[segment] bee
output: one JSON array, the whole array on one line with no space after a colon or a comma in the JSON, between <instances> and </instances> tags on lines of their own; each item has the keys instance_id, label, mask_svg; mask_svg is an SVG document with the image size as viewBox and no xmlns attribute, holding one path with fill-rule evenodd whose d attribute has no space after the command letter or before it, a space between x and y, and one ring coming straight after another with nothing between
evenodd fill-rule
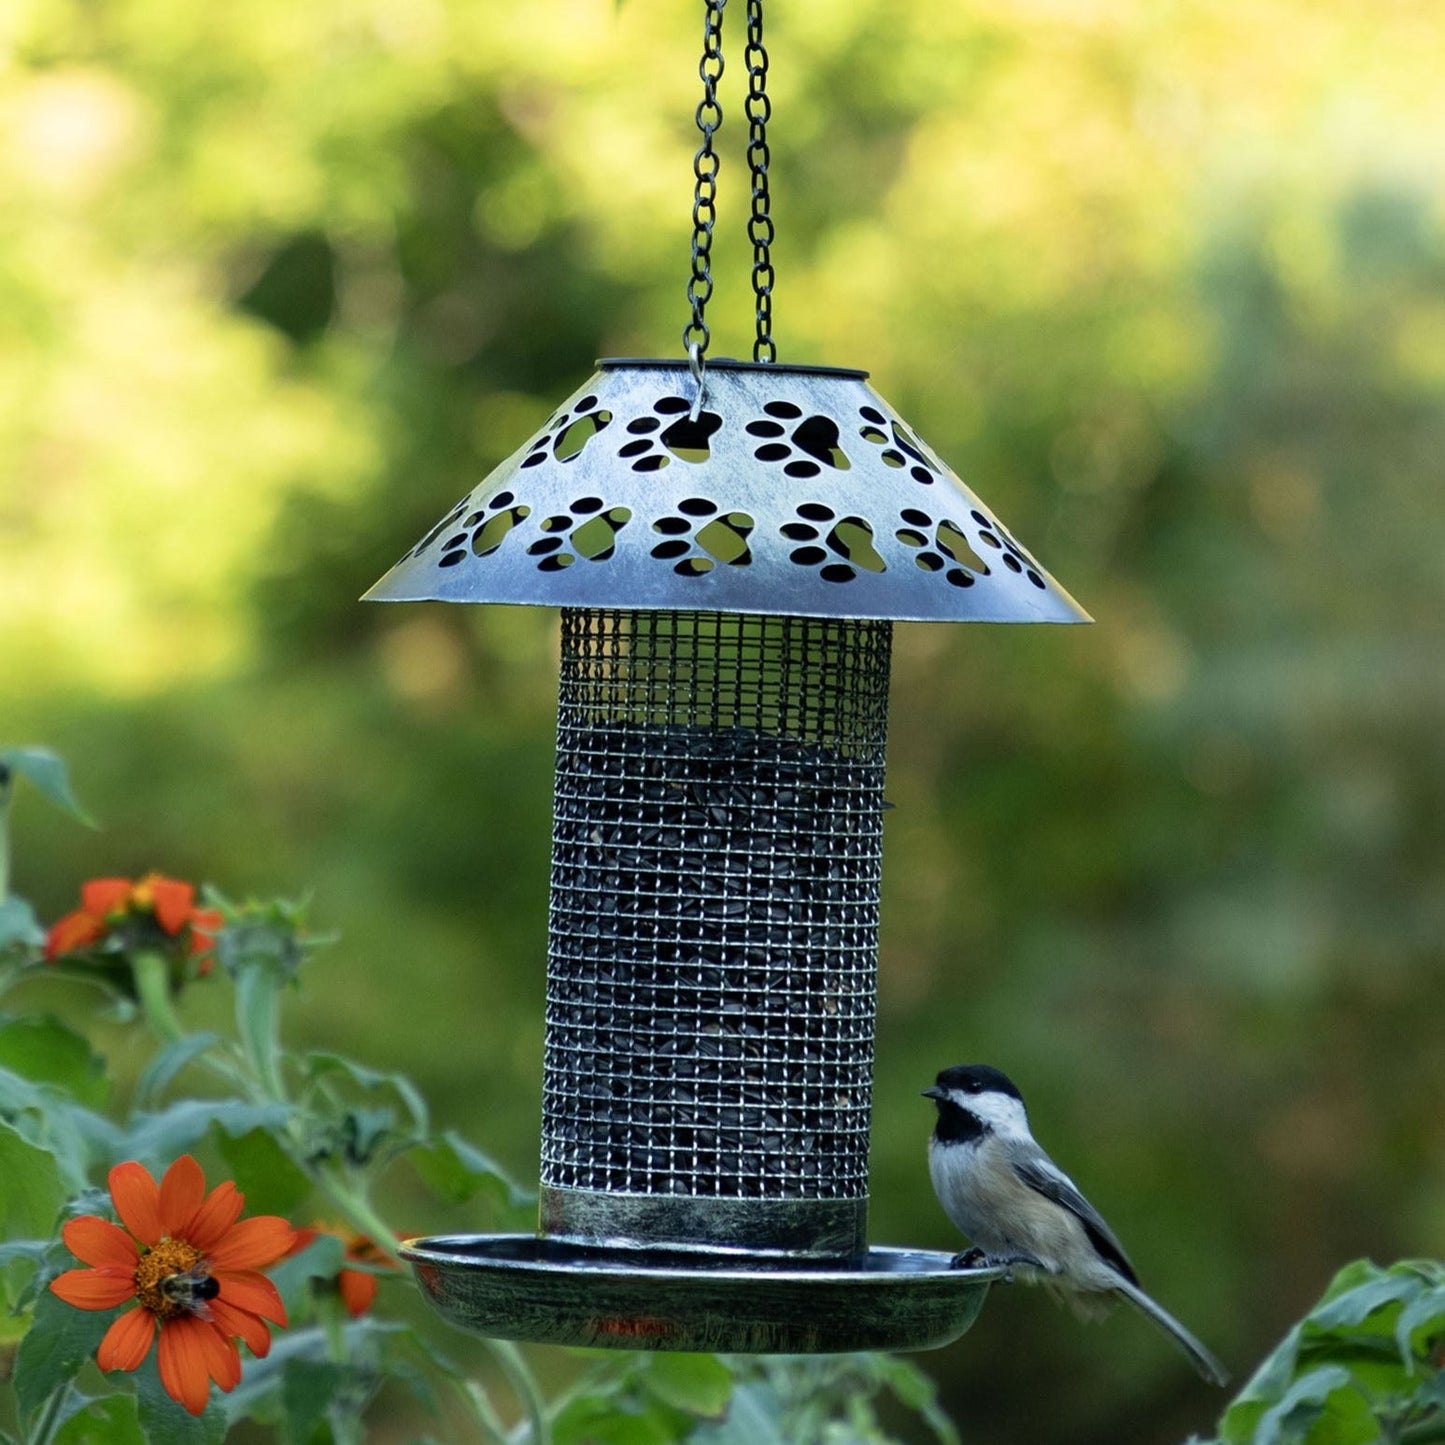
<instances>
[{"instance_id":1,"label":"bee","mask_svg":"<svg viewBox=\"0 0 1445 1445\"><path fill-rule=\"evenodd\" d=\"M219 1281L209 1274L199 1265L188 1270L165 1276L159 1282L159 1290L164 1299L188 1313L204 1318L208 1318L207 1302L218 1297L221 1287Z\"/></svg>"}]
</instances>

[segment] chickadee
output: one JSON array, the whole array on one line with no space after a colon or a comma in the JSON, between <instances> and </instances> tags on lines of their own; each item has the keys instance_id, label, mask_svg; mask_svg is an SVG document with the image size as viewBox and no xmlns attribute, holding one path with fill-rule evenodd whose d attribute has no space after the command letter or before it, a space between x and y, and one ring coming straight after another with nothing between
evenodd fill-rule
<instances>
[{"instance_id":1,"label":"chickadee","mask_svg":"<svg viewBox=\"0 0 1445 1445\"><path fill-rule=\"evenodd\" d=\"M1050 1284L1085 1316L1107 1312L1111 1295L1125 1298L1180 1344L1204 1379L1221 1386L1229 1377L1215 1357L1183 1326L1143 1291L1118 1239L1097 1211L1033 1139L1019 1090L1001 1071L985 1065L963 1065L944 1069L924 1095L936 1101L939 1117L929 1145L930 1174L937 1196L950 1221L980 1247L957 1260L1018 1267L1021 1277Z\"/></svg>"}]
</instances>

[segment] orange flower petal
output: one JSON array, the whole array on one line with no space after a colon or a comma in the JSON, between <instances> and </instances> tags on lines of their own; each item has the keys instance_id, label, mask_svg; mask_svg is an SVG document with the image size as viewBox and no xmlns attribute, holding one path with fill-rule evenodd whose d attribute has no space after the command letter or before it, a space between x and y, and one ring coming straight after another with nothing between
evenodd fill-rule
<instances>
[{"instance_id":1,"label":"orange flower petal","mask_svg":"<svg viewBox=\"0 0 1445 1445\"><path fill-rule=\"evenodd\" d=\"M162 929L170 935L178 934L191 916L195 893L194 888L189 884L166 878L158 874L151 874L145 881L150 884L153 900L154 914Z\"/></svg>"},{"instance_id":2,"label":"orange flower petal","mask_svg":"<svg viewBox=\"0 0 1445 1445\"><path fill-rule=\"evenodd\" d=\"M148 1353L155 1334L156 1318L149 1310L137 1307L119 1316L110 1326L98 1347L96 1359L101 1370L134 1370L142 1363Z\"/></svg>"},{"instance_id":3,"label":"orange flower petal","mask_svg":"<svg viewBox=\"0 0 1445 1445\"><path fill-rule=\"evenodd\" d=\"M192 954L203 952L213 946L216 935L222 927L222 916L219 910L194 909L190 916L191 940L191 950Z\"/></svg>"},{"instance_id":4,"label":"orange flower petal","mask_svg":"<svg viewBox=\"0 0 1445 1445\"><path fill-rule=\"evenodd\" d=\"M196 1321L204 1327L197 1337L208 1373L223 1392L230 1392L239 1382L243 1374L239 1351L234 1341L220 1330L212 1321Z\"/></svg>"},{"instance_id":5,"label":"orange flower petal","mask_svg":"<svg viewBox=\"0 0 1445 1445\"><path fill-rule=\"evenodd\" d=\"M83 910L102 923L110 913L123 909L128 905L133 885L130 880L121 878L104 878L87 881L82 887L81 896Z\"/></svg>"},{"instance_id":6,"label":"orange flower petal","mask_svg":"<svg viewBox=\"0 0 1445 1445\"><path fill-rule=\"evenodd\" d=\"M186 1229L206 1199L204 1173L194 1157L186 1154L177 1158L166 1171L159 1188L159 1214L163 1234L191 1242Z\"/></svg>"},{"instance_id":7,"label":"orange flower petal","mask_svg":"<svg viewBox=\"0 0 1445 1445\"><path fill-rule=\"evenodd\" d=\"M269 1352L271 1344L270 1331L262 1320L248 1311L231 1305L221 1296L209 1302L208 1307L214 1324L226 1337L239 1337L257 1358L264 1358Z\"/></svg>"},{"instance_id":8,"label":"orange flower petal","mask_svg":"<svg viewBox=\"0 0 1445 1445\"><path fill-rule=\"evenodd\" d=\"M151 1174L137 1161L125 1161L111 1169L108 1179L111 1194L122 1223L140 1243L149 1246L159 1243L163 1233L158 1188Z\"/></svg>"},{"instance_id":9,"label":"orange flower petal","mask_svg":"<svg viewBox=\"0 0 1445 1445\"><path fill-rule=\"evenodd\" d=\"M293 1242L288 1249L286 1258L298 1254L311 1245L325 1231L319 1227L313 1226L295 1228Z\"/></svg>"},{"instance_id":10,"label":"orange flower petal","mask_svg":"<svg viewBox=\"0 0 1445 1445\"><path fill-rule=\"evenodd\" d=\"M76 910L56 922L47 933L45 951L46 958L52 960L62 955L85 947L102 937L105 931L105 924L82 910Z\"/></svg>"},{"instance_id":11,"label":"orange flower petal","mask_svg":"<svg viewBox=\"0 0 1445 1445\"><path fill-rule=\"evenodd\" d=\"M108 1266L103 1268L80 1269L65 1271L52 1280L49 1287L59 1298L77 1308L95 1310L112 1308L134 1298L136 1290L133 1269L122 1269Z\"/></svg>"},{"instance_id":12,"label":"orange flower petal","mask_svg":"<svg viewBox=\"0 0 1445 1445\"><path fill-rule=\"evenodd\" d=\"M337 1277L339 1290L344 1304L349 1314L354 1318L364 1314L374 1300L378 1289L378 1277L365 1272L350 1270L341 1270Z\"/></svg>"},{"instance_id":13,"label":"orange flower petal","mask_svg":"<svg viewBox=\"0 0 1445 1445\"><path fill-rule=\"evenodd\" d=\"M197 1210L186 1228L185 1241L207 1254L226 1234L238 1218L244 1205L244 1195L239 1192L232 1181L225 1181L214 1189Z\"/></svg>"},{"instance_id":14,"label":"orange flower petal","mask_svg":"<svg viewBox=\"0 0 1445 1445\"><path fill-rule=\"evenodd\" d=\"M255 1271L233 1271L221 1272L213 1270L213 1275L220 1285L219 1298L228 1304L283 1326L288 1322L284 1305L274 1284L265 1276Z\"/></svg>"},{"instance_id":15,"label":"orange flower petal","mask_svg":"<svg viewBox=\"0 0 1445 1445\"><path fill-rule=\"evenodd\" d=\"M294 1231L289 1222L279 1216L259 1215L237 1223L213 1249L207 1251L212 1270L254 1269L273 1263L286 1255L292 1243Z\"/></svg>"},{"instance_id":16,"label":"orange flower petal","mask_svg":"<svg viewBox=\"0 0 1445 1445\"><path fill-rule=\"evenodd\" d=\"M112 1267L134 1271L139 1261L139 1251L131 1236L114 1224L95 1216L80 1216L67 1221L62 1230L62 1237L67 1247L87 1265L98 1267Z\"/></svg>"},{"instance_id":17,"label":"orange flower petal","mask_svg":"<svg viewBox=\"0 0 1445 1445\"><path fill-rule=\"evenodd\" d=\"M191 1414L198 1416L204 1412L209 1396L210 1373L200 1334L216 1335L211 1326L193 1316L181 1315L164 1322L161 1327L157 1359L161 1381L168 1394Z\"/></svg>"}]
</instances>

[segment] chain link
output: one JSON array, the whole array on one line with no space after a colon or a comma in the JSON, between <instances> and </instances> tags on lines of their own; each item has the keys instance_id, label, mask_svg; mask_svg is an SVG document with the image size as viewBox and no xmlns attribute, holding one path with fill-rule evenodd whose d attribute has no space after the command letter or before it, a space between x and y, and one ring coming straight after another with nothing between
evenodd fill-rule
<instances>
[{"instance_id":1,"label":"chain link","mask_svg":"<svg viewBox=\"0 0 1445 1445\"><path fill-rule=\"evenodd\" d=\"M722 35L724 0L705 0L704 46L699 68L704 93L694 117L703 141L694 158L694 188L691 274L686 288L692 316L683 331L684 348L699 376L711 337L704 311L712 295L711 246L716 217L717 180L720 163L713 139L724 118L716 93L724 70ZM751 184L751 208L747 231L753 250L752 285L757 309L753 359L757 362L776 362L776 346L772 337L772 293L776 276L770 259L775 227L770 212L768 123L771 117L771 102L766 89L768 58L763 39L762 0L746 0L747 38L744 60L749 74L745 111L749 124L747 159Z\"/></svg>"},{"instance_id":2,"label":"chain link","mask_svg":"<svg viewBox=\"0 0 1445 1445\"><path fill-rule=\"evenodd\" d=\"M753 247L752 284L756 302L756 327L753 356L755 362L776 362L776 346L772 338L772 293L775 277L769 253L774 234L768 182L769 150L766 127L771 116L771 102L766 90L768 57L763 41L762 0L747 0L747 44L744 58L748 71L748 92L745 109L749 122L748 163L751 181L751 211L747 232Z\"/></svg>"},{"instance_id":3,"label":"chain link","mask_svg":"<svg viewBox=\"0 0 1445 1445\"><path fill-rule=\"evenodd\" d=\"M703 96L694 116L703 141L694 158L695 191L692 213L693 227L691 273L686 290L691 307L691 318L683 331L684 349L700 363L706 352L711 336L703 315L713 290L710 263L712 235L716 219L716 202L719 159L712 140L722 121L722 111L717 98L717 85L723 73L722 36L723 11L726 0L705 0L704 48L698 71L703 83Z\"/></svg>"}]
</instances>

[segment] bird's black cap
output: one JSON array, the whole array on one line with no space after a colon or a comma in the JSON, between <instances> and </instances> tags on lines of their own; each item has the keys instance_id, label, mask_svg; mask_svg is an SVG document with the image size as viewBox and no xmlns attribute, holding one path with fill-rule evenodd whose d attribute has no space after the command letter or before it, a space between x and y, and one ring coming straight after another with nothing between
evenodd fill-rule
<instances>
[{"instance_id":1,"label":"bird's black cap","mask_svg":"<svg viewBox=\"0 0 1445 1445\"><path fill-rule=\"evenodd\" d=\"M1005 1074L992 1066L975 1064L952 1066L941 1071L937 1076L936 1084L938 1088L973 1094L992 1092L1002 1093L1023 1102L1019 1090Z\"/></svg>"}]
</instances>

